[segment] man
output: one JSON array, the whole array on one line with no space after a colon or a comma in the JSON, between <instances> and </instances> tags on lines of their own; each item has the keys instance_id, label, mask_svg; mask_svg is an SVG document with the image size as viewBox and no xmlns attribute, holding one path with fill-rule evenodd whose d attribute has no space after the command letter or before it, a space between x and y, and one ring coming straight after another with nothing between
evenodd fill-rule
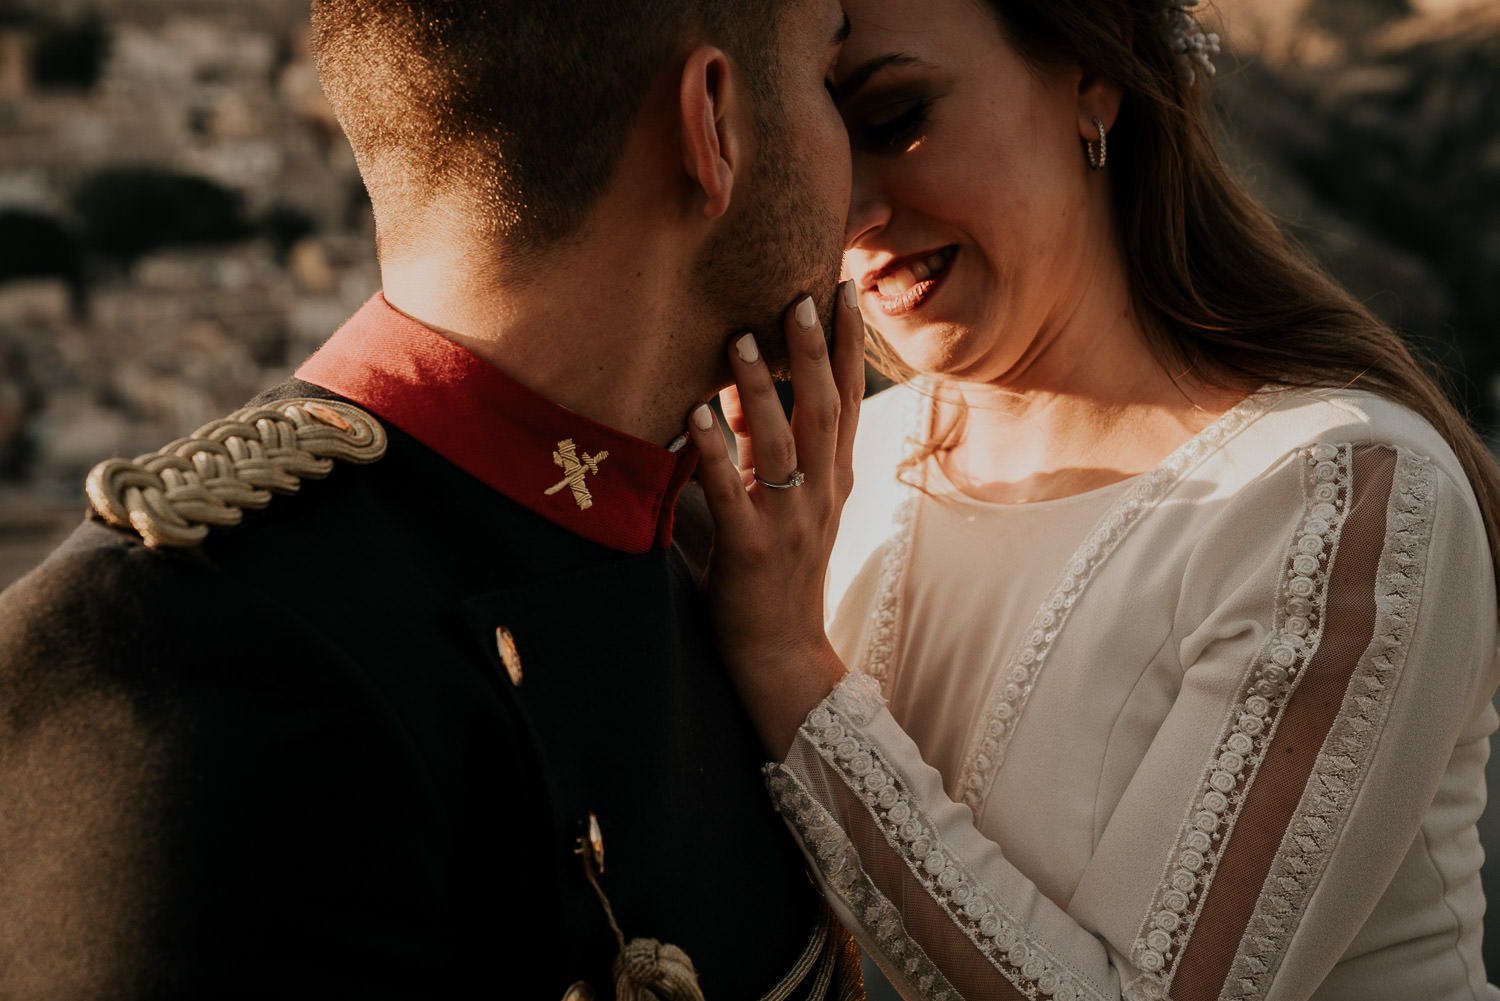
<instances>
[{"instance_id":1,"label":"man","mask_svg":"<svg viewBox=\"0 0 1500 1001\"><path fill-rule=\"evenodd\" d=\"M89 480L96 516L0 604L0 998L584 998L651 989L661 998L835 997L847 959L760 784L758 742L713 656L686 559L672 544L673 504L694 463L680 442L685 415L727 380L730 336L750 329L773 355L781 307L803 291L830 308L848 183L848 142L824 85L847 25L835 0L314 0L314 46L325 88L354 147L375 210L384 289L284 385L154 457L104 463Z\"/></svg>"}]
</instances>

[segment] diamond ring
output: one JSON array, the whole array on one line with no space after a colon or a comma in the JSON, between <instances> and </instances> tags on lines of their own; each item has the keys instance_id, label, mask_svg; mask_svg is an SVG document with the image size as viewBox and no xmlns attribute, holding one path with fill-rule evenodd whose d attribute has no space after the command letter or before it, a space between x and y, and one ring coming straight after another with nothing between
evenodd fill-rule
<instances>
[{"instance_id":1,"label":"diamond ring","mask_svg":"<svg viewBox=\"0 0 1500 1001\"><path fill-rule=\"evenodd\" d=\"M752 469L752 474L757 483L769 489L782 490L793 488L802 485L805 481L805 474L798 469L794 469L788 477L787 481L783 483L775 483L764 480Z\"/></svg>"}]
</instances>

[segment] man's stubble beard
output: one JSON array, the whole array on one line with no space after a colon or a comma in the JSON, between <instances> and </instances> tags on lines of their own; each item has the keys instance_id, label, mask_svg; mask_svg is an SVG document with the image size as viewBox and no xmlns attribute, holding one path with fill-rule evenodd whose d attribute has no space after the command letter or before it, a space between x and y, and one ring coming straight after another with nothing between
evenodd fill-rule
<instances>
[{"instance_id":1,"label":"man's stubble beard","mask_svg":"<svg viewBox=\"0 0 1500 1001\"><path fill-rule=\"evenodd\" d=\"M712 311L725 319L724 339L747 331L752 332L774 375L783 379L787 373L787 348L782 317L795 296L804 291L813 296L826 335L832 334L837 281L841 270L843 219L805 194L814 190L800 164L775 155L772 132L785 121L784 116L774 123L757 121L758 169L734 224L725 227L706 247L695 268L695 278Z\"/></svg>"}]
</instances>

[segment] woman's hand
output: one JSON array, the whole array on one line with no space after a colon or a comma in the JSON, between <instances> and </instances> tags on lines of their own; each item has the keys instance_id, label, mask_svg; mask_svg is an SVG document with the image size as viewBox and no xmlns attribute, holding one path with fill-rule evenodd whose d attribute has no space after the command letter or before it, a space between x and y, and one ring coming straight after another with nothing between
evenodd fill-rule
<instances>
[{"instance_id":1,"label":"woman's hand","mask_svg":"<svg viewBox=\"0 0 1500 1001\"><path fill-rule=\"evenodd\" d=\"M805 717L847 673L827 639L823 624L825 575L841 511L853 485L852 448L864 381L863 327L852 282L844 282L839 291L831 355L812 300L804 296L788 310L784 320L795 406L788 424L766 364L752 335L740 335L729 347L736 385L721 393L721 403L739 451L739 467L731 459L710 407L701 406L691 415L690 430L702 456L698 474L716 527L706 584L721 649L734 682L766 746L778 761L784 757Z\"/></svg>"}]
</instances>

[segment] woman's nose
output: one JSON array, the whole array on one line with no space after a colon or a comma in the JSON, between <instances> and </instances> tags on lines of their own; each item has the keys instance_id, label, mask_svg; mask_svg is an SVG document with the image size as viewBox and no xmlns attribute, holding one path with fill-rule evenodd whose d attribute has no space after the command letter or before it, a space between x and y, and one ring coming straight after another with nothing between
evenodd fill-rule
<instances>
[{"instance_id":1,"label":"woman's nose","mask_svg":"<svg viewBox=\"0 0 1500 1001\"><path fill-rule=\"evenodd\" d=\"M889 222L892 212L891 204L875 174L867 169L863 169L858 156L854 160L850 207L845 228L844 247L851 250L883 229Z\"/></svg>"}]
</instances>

